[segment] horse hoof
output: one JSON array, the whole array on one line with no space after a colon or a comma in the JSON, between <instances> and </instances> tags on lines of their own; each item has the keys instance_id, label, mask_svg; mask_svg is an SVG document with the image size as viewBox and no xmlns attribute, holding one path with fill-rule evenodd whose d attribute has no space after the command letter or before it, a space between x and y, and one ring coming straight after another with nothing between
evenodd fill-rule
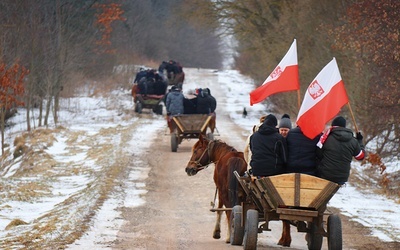
<instances>
[{"instance_id":1,"label":"horse hoof","mask_svg":"<svg viewBox=\"0 0 400 250\"><path fill-rule=\"evenodd\" d=\"M285 242L282 240L281 240L276 244L279 245L286 247L290 247L291 242Z\"/></svg>"},{"instance_id":2,"label":"horse hoof","mask_svg":"<svg viewBox=\"0 0 400 250\"><path fill-rule=\"evenodd\" d=\"M220 233L221 232L214 232L213 237L215 239L220 239L221 238Z\"/></svg>"},{"instance_id":3,"label":"horse hoof","mask_svg":"<svg viewBox=\"0 0 400 250\"><path fill-rule=\"evenodd\" d=\"M228 244L230 243L230 239L228 237L228 240L227 238L225 242Z\"/></svg>"}]
</instances>

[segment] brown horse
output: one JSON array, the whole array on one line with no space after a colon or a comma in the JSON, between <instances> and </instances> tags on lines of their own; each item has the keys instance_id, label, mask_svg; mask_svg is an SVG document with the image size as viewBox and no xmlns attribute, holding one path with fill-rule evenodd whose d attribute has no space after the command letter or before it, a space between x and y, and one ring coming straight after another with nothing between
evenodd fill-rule
<instances>
[{"instance_id":1,"label":"brown horse","mask_svg":"<svg viewBox=\"0 0 400 250\"><path fill-rule=\"evenodd\" d=\"M245 200L245 194L233 173L236 170L241 176L245 173L247 166L242 152L238 152L236 149L221 141L217 140L209 140L200 133L199 140L194 145L192 149L192 156L185 169L186 173L190 176L196 175L200 171L205 168L210 164L215 163L214 180L218 193L218 206L216 223L212 237L219 240L221 231L220 228L221 218L223 211L221 210L225 205L225 208L233 208L233 206L238 205ZM226 242L229 244L230 240L231 220L230 222L231 210L226 210L228 229Z\"/></svg>"}]
</instances>

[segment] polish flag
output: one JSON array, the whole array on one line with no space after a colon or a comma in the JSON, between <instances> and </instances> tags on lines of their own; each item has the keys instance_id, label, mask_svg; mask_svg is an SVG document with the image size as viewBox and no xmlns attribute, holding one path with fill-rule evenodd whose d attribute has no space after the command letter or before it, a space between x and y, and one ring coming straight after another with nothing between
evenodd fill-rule
<instances>
[{"instance_id":1,"label":"polish flag","mask_svg":"<svg viewBox=\"0 0 400 250\"><path fill-rule=\"evenodd\" d=\"M299 90L299 76L297 56L297 51L296 40L295 38L290 48L284 57L278 65L274 70L263 83L261 86L254 90L250 94L250 104L251 106L262 101L271 95L279 92L283 92L295 90Z\"/></svg>"},{"instance_id":2,"label":"polish flag","mask_svg":"<svg viewBox=\"0 0 400 250\"><path fill-rule=\"evenodd\" d=\"M310 84L305 94L297 119L297 124L308 138L313 139L324 130L326 123L337 115L342 107L348 102L348 98L335 57L333 60L327 64Z\"/></svg>"}]
</instances>

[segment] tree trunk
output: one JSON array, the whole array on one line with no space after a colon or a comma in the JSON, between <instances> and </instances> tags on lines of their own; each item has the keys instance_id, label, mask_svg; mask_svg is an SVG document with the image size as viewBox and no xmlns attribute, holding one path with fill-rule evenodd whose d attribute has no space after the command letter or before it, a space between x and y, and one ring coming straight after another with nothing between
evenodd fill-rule
<instances>
[{"instance_id":1,"label":"tree trunk","mask_svg":"<svg viewBox=\"0 0 400 250\"><path fill-rule=\"evenodd\" d=\"M5 122L5 118L6 110L5 108L1 108L0 113L1 111L0 118L1 135L1 145L2 155L4 155L4 138Z\"/></svg>"}]
</instances>

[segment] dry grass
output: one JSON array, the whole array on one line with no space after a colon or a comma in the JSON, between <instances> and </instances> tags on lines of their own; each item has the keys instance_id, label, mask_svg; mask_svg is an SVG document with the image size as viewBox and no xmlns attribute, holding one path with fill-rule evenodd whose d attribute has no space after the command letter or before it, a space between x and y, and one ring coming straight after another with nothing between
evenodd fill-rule
<instances>
[{"instance_id":1,"label":"dry grass","mask_svg":"<svg viewBox=\"0 0 400 250\"><path fill-rule=\"evenodd\" d=\"M27 225L28 223L19 219L15 219L11 221L5 228L5 230L10 230L12 228L22 225Z\"/></svg>"}]
</instances>

